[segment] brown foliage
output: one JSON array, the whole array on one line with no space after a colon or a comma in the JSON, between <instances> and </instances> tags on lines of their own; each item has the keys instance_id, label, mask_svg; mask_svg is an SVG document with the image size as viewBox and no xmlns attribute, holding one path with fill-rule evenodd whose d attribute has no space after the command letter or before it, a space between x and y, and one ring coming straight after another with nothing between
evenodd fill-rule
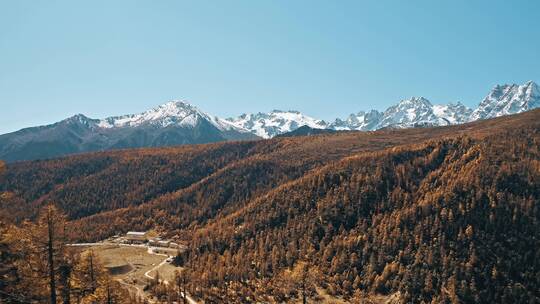
<instances>
[{"instance_id":1,"label":"brown foliage","mask_svg":"<svg viewBox=\"0 0 540 304\"><path fill-rule=\"evenodd\" d=\"M16 214L19 220L35 216L33 210L49 198L55 198L68 214L73 239L96 240L122 231L155 228L177 237L189 244L190 249L181 259L190 270L191 293L211 301L245 302L254 301L278 301L271 295L280 294L284 300L299 297L298 287L284 289L282 276L298 267L300 261L308 261L310 268L318 268L316 285L331 294L351 299L370 294L399 294L403 302L499 302L514 303L539 301L540 279L539 253L540 243L540 151L540 109L518 115L453 127L369 132L349 132L305 138L284 138L253 142L227 143L163 149L148 149L89 154L56 160L10 164L2 189L14 193L10 198L22 200L21 204L1 203L2 208Z\"/></svg>"}]
</instances>

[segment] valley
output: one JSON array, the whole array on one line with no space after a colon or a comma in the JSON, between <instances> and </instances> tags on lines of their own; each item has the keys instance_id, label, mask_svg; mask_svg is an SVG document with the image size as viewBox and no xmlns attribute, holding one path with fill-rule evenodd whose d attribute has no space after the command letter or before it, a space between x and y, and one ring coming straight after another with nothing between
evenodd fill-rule
<instances>
[{"instance_id":1,"label":"valley","mask_svg":"<svg viewBox=\"0 0 540 304\"><path fill-rule=\"evenodd\" d=\"M80 1L56 0L52 1L0 1L0 304L540 304L540 5L540 1L303 1L192 1Z\"/></svg>"}]
</instances>

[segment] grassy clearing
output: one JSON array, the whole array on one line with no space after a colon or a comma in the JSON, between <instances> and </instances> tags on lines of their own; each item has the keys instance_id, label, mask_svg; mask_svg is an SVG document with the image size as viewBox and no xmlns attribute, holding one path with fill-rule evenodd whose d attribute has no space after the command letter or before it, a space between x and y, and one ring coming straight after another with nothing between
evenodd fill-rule
<instances>
[{"instance_id":1,"label":"grassy clearing","mask_svg":"<svg viewBox=\"0 0 540 304\"><path fill-rule=\"evenodd\" d=\"M107 245L91 247L105 266L115 266L115 267L128 264L132 266L132 270L127 273L115 275L115 278L122 279L127 282L139 285L144 285L148 278L143 275L148 271L151 270L166 258L163 256L148 254L148 248L131 246ZM172 267L174 266L166 264L159 268L160 276L164 277L161 273L161 268L167 265ZM165 270L166 275L171 270ZM152 270L151 276L155 274Z\"/></svg>"}]
</instances>

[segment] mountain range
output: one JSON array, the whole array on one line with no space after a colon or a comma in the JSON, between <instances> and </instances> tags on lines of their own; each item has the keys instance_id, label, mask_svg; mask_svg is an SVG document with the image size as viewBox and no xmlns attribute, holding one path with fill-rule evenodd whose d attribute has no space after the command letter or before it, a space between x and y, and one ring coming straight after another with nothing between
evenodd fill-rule
<instances>
[{"instance_id":1,"label":"mountain range","mask_svg":"<svg viewBox=\"0 0 540 304\"><path fill-rule=\"evenodd\" d=\"M226 119L239 128L246 129L263 138L270 138L283 133L290 132L302 125L322 129L371 131L389 127L394 128L405 128L425 126L442 126L465 123L477 120L493 118L506 115L519 113L540 107L540 90L538 85L531 80L522 85L512 84L496 85L474 110L467 107L459 102L444 105L431 103L428 99L421 97L414 97L403 100L382 112L376 110L366 111L351 114L345 119L337 119L330 123L310 117L296 111L283 111L275 110L269 113L243 114L235 118Z\"/></svg>"},{"instance_id":2,"label":"mountain range","mask_svg":"<svg viewBox=\"0 0 540 304\"><path fill-rule=\"evenodd\" d=\"M382 112L375 110L358 112L350 115L346 118L328 122L311 117L297 111L287 111L275 110L268 113L245 114L232 118L223 119L207 113L184 101L171 101L143 113L95 119L79 114L50 125L27 128L11 133L0 135L0 158L10 162L17 161L49 158L76 153L126 148L149 147L207 143L232 140L248 140L262 138L270 138L293 131L303 126L313 129L321 129L371 131L384 128L402 128L451 125L519 113L540 107L540 89L536 83L530 81L522 85L508 84L495 86L474 110L469 108L458 102L444 105L432 104L427 98L417 97L403 100Z\"/></svg>"}]
</instances>

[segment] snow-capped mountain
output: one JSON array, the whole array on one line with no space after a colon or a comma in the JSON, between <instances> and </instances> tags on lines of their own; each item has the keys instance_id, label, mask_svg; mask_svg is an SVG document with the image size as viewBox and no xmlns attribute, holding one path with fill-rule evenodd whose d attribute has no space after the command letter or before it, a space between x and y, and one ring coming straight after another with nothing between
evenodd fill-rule
<instances>
[{"instance_id":1,"label":"snow-capped mountain","mask_svg":"<svg viewBox=\"0 0 540 304\"><path fill-rule=\"evenodd\" d=\"M450 123L442 117L437 116L433 111L434 107L429 100L422 97L412 97L412 98L400 101L398 104L390 107L384 112L381 120L375 129L386 127L390 127L405 128L423 125L446 125Z\"/></svg>"},{"instance_id":2,"label":"snow-capped mountain","mask_svg":"<svg viewBox=\"0 0 540 304\"><path fill-rule=\"evenodd\" d=\"M331 133L332 132L319 132L312 129L351 130L370 131L388 127L395 128L403 128L429 126L443 126L519 113L540 107L540 89L536 83L530 81L522 85L510 84L495 86L474 111L460 103L434 104L422 97L414 97L403 100L382 112L374 110L357 112L344 119L337 119L331 123L308 116L297 111L283 111L275 110L269 113L243 114L235 118L224 119L211 115L184 101L171 101L142 113L111 117L103 119L93 119L80 114L71 117L51 125L29 128L0 136L0 159L10 161L49 158L74 153L122 148L145 147L206 143L228 140L238 140L262 138L269 138L282 134L292 132L303 126L297 135L306 134Z\"/></svg>"},{"instance_id":3,"label":"snow-capped mountain","mask_svg":"<svg viewBox=\"0 0 540 304\"><path fill-rule=\"evenodd\" d=\"M371 131L387 127L402 128L406 128L420 126L443 126L453 124L467 122L472 110L459 103L451 103L447 105L433 105L428 99L421 97L413 97L401 101L397 104L390 107L382 113L374 110L367 112L360 112L357 114L352 114L344 121L337 119L330 127L337 130L356 130Z\"/></svg>"},{"instance_id":4,"label":"snow-capped mountain","mask_svg":"<svg viewBox=\"0 0 540 304\"><path fill-rule=\"evenodd\" d=\"M540 90L537 84L531 81L521 85L497 85L474 111L459 102L446 104L433 104L427 99L423 97L413 97L403 100L381 112L376 110L366 111L351 114L345 119L337 118L332 124L305 115L296 111L289 111L285 112L276 110L269 113L243 114L236 118L227 119L236 126L247 130L263 138L269 138L281 134L290 132L303 125L313 128L339 130L355 130L370 131L388 127L397 128L404 128L424 126L442 126L465 123L471 121L518 113L540 107Z\"/></svg>"},{"instance_id":5,"label":"snow-capped mountain","mask_svg":"<svg viewBox=\"0 0 540 304\"><path fill-rule=\"evenodd\" d=\"M468 122L471 114L472 114L473 110L467 107L459 102L455 103L450 103L446 105L434 105L432 109L433 113L438 117L443 119L450 124L459 124L463 123Z\"/></svg>"},{"instance_id":6,"label":"snow-capped mountain","mask_svg":"<svg viewBox=\"0 0 540 304\"><path fill-rule=\"evenodd\" d=\"M540 107L540 91L539 86L535 83L530 81L522 85L513 84L497 85L491 91L484 99L476 110L475 109L470 118L471 121L481 119L485 119L497 117L505 115L519 113Z\"/></svg>"},{"instance_id":7,"label":"snow-capped mountain","mask_svg":"<svg viewBox=\"0 0 540 304\"><path fill-rule=\"evenodd\" d=\"M186 102L182 101L174 100L142 113L120 116L106 118L99 121L98 126L102 128L113 128L134 127L146 125L151 125L159 127L177 126L190 127L194 127L201 121L206 121L210 123L220 130L225 131L236 130L242 132L246 132L246 130L235 126L226 120L217 117L203 112L194 106Z\"/></svg>"},{"instance_id":8,"label":"snow-capped mountain","mask_svg":"<svg viewBox=\"0 0 540 304\"><path fill-rule=\"evenodd\" d=\"M319 120L305 115L297 111L286 111L274 110L269 113L243 114L236 118L228 118L227 121L241 129L248 130L259 137L268 138L281 134L292 131L302 126L308 126L317 129L323 129L327 128L327 123L322 120Z\"/></svg>"},{"instance_id":9,"label":"snow-capped mountain","mask_svg":"<svg viewBox=\"0 0 540 304\"><path fill-rule=\"evenodd\" d=\"M172 101L142 113L99 119L93 119L80 114L71 117L51 125L24 129L16 132L0 135L0 159L11 161L48 158L75 153L125 148L169 146L174 145L208 143L229 140L241 140L258 138L249 131L239 128L227 121L201 111L197 108L185 102L179 101Z\"/></svg>"},{"instance_id":10,"label":"snow-capped mountain","mask_svg":"<svg viewBox=\"0 0 540 304\"><path fill-rule=\"evenodd\" d=\"M344 120L338 118L334 122L329 124L322 120L318 120L295 111L286 112L275 110L269 113L243 114L236 118L227 119L236 126L248 130L261 137L268 138L281 134L290 132L304 125L316 129L351 130L371 131L387 127L404 128L419 126L441 126L466 122L473 111L460 103L444 105L434 105L428 100L422 97L413 97L402 101L383 112L372 110L367 112L361 111L355 114L351 114Z\"/></svg>"},{"instance_id":11,"label":"snow-capped mountain","mask_svg":"<svg viewBox=\"0 0 540 304\"><path fill-rule=\"evenodd\" d=\"M376 110L372 110L368 112L361 111L355 114L350 114L344 121L338 118L331 124L329 126L330 129L339 130L361 130L363 131L368 130L372 130L376 129L381 120L384 114Z\"/></svg>"}]
</instances>

